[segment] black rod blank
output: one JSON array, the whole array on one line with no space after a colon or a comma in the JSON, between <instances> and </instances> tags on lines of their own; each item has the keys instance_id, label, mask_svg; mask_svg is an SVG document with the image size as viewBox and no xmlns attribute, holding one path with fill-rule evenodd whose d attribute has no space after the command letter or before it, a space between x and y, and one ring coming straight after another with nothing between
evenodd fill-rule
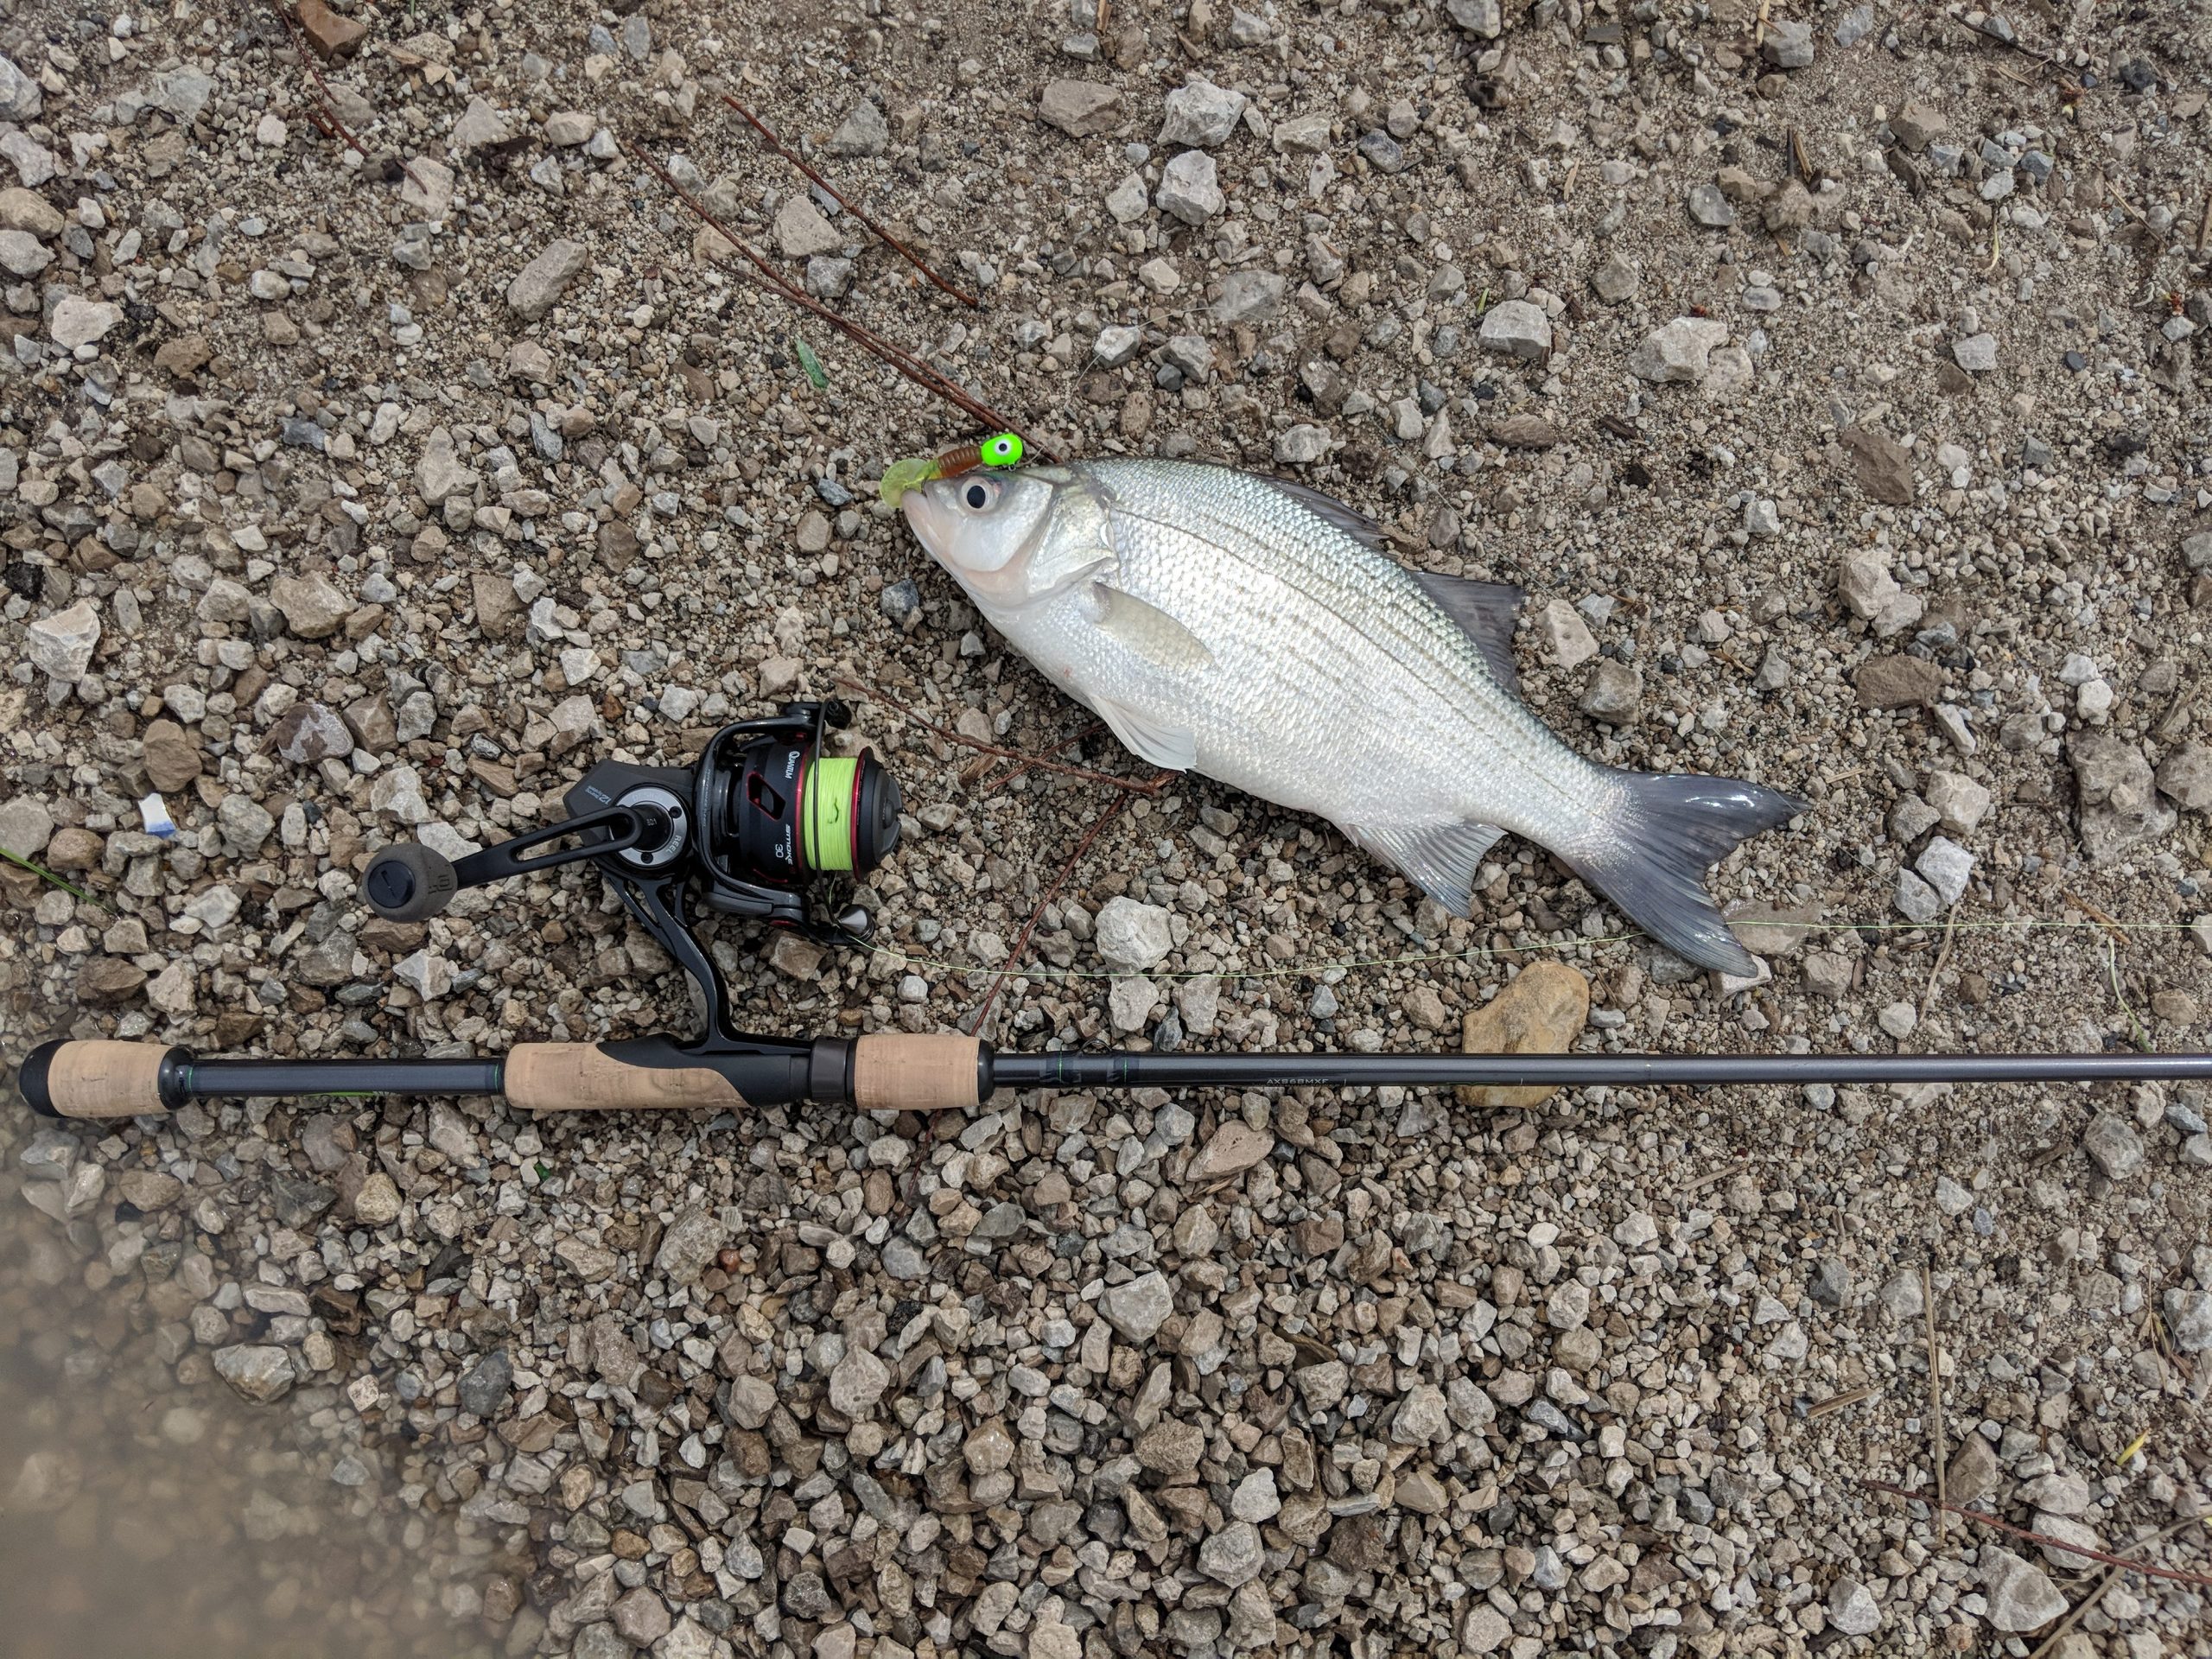
<instances>
[{"instance_id":1,"label":"black rod blank","mask_svg":"<svg viewBox=\"0 0 2212 1659\"><path fill-rule=\"evenodd\" d=\"M503 1091L504 1060L492 1057L454 1059L331 1059L324 1060L186 1058L175 1065L175 1088L181 1099L216 1100L320 1095L426 1096L497 1095Z\"/></svg>"},{"instance_id":2,"label":"black rod blank","mask_svg":"<svg viewBox=\"0 0 2212 1659\"><path fill-rule=\"evenodd\" d=\"M1916 1055L1837 1053L1752 1055L1560 1054L1199 1054L1069 1052L1036 1054L994 1053L989 1063L990 1083L1001 1088L1449 1086L1606 1086L1954 1083L2036 1083L2212 1079L2212 1053L1946 1054Z\"/></svg>"}]
</instances>

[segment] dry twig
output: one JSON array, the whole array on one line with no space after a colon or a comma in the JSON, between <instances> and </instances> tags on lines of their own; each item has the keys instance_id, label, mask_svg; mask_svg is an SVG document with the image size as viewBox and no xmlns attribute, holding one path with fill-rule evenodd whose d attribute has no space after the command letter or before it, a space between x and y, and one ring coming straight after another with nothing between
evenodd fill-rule
<instances>
[{"instance_id":1,"label":"dry twig","mask_svg":"<svg viewBox=\"0 0 2212 1659\"><path fill-rule=\"evenodd\" d=\"M1077 733L1052 745L1039 753L1025 757L1020 763L986 777L979 777L974 791L981 796L989 796L1006 787L1017 779L1037 767L1044 760L1084 741L1091 736L1108 729L1102 722L1093 722Z\"/></svg>"},{"instance_id":2,"label":"dry twig","mask_svg":"<svg viewBox=\"0 0 2212 1659\"><path fill-rule=\"evenodd\" d=\"M270 4L284 24L292 44L317 92L320 106L315 116L319 127L365 160L369 158L367 149L339 118L327 85L316 66L315 54L295 16L283 0L270 0ZM402 162L402 171L427 196L428 189L411 167Z\"/></svg>"},{"instance_id":3,"label":"dry twig","mask_svg":"<svg viewBox=\"0 0 2212 1659\"><path fill-rule=\"evenodd\" d=\"M969 1025L969 1035L981 1036L997 995L1024 955L1034 931L1046 909L1053 902L1098 837L1119 815L1129 798L1125 794L1114 797L1092 823L1040 897Z\"/></svg>"},{"instance_id":4,"label":"dry twig","mask_svg":"<svg viewBox=\"0 0 2212 1659\"><path fill-rule=\"evenodd\" d=\"M2049 1659L2079 1620L2098 1602L2124 1569L2114 1565L2097 1582L2050 1631L2031 1656L2029 1659ZM2196 1523L2201 1517L2185 1516L2155 1532L2143 1535L2126 1547L2137 1551L2161 1541Z\"/></svg>"},{"instance_id":5,"label":"dry twig","mask_svg":"<svg viewBox=\"0 0 2212 1659\"><path fill-rule=\"evenodd\" d=\"M1929 1267L1923 1262L1920 1272L1923 1304L1923 1328L1929 1376L1929 1433L1936 1497L1936 1529L1939 1547L1945 1533L1943 1512L1947 1505L1946 1485L1947 1450L1942 1405L1942 1382L1939 1351L1936 1332L1935 1290Z\"/></svg>"},{"instance_id":6,"label":"dry twig","mask_svg":"<svg viewBox=\"0 0 2212 1659\"><path fill-rule=\"evenodd\" d=\"M815 315L898 372L993 431L1021 431L996 411L983 404L926 363L861 323L825 305L798 289L678 184L642 146L625 141L624 149L670 189L692 213L719 234L753 267L757 279L788 302ZM1024 433L1025 442L1047 461L1058 459L1052 448Z\"/></svg>"},{"instance_id":7,"label":"dry twig","mask_svg":"<svg viewBox=\"0 0 2212 1659\"><path fill-rule=\"evenodd\" d=\"M949 283L908 246L842 194L770 129L747 107L725 90L720 96L769 145L834 200L878 238L886 243L940 289L973 308L982 309L982 301Z\"/></svg>"},{"instance_id":8,"label":"dry twig","mask_svg":"<svg viewBox=\"0 0 2212 1659\"><path fill-rule=\"evenodd\" d=\"M2037 1545L2152 1577L2212 1590L2212 1576L2162 1567L2143 1560L2090 1548L2048 1535L2021 1528L1986 1512L1936 1499L1936 1508ZM1919 1503L1930 1503L1927 1495L1871 1478L1859 1478L1856 1483L1864 1489Z\"/></svg>"},{"instance_id":9,"label":"dry twig","mask_svg":"<svg viewBox=\"0 0 2212 1659\"><path fill-rule=\"evenodd\" d=\"M1141 784L1127 778L1045 759L967 736L935 722L865 683L849 678L840 678L836 683L862 696L880 702L906 719L948 742L1023 766L1109 785L1132 794L1156 797L1173 774L1163 772Z\"/></svg>"},{"instance_id":10,"label":"dry twig","mask_svg":"<svg viewBox=\"0 0 2212 1659\"><path fill-rule=\"evenodd\" d=\"M2049 67L2055 61L2051 55L2040 51L2016 39L2010 39L1970 24L1955 14L1944 13L1946 19L1974 38L2007 48L2029 58L2039 64Z\"/></svg>"},{"instance_id":11,"label":"dry twig","mask_svg":"<svg viewBox=\"0 0 2212 1659\"><path fill-rule=\"evenodd\" d=\"M1881 1389L1876 1385L1867 1385L1821 1400L1805 1409L1804 1415L1808 1421L1860 1402L1878 1394Z\"/></svg>"},{"instance_id":12,"label":"dry twig","mask_svg":"<svg viewBox=\"0 0 2212 1659\"><path fill-rule=\"evenodd\" d=\"M2061 889L2061 896L2103 927L2108 930L2123 944L2128 943L2128 937L2120 923L2102 909L2070 889Z\"/></svg>"},{"instance_id":13,"label":"dry twig","mask_svg":"<svg viewBox=\"0 0 2212 1659\"><path fill-rule=\"evenodd\" d=\"M1924 1021L1936 991L1939 978L1950 957L1955 938L1955 920L1959 904L1955 903L1948 912L1939 952L1930 973L1918 1005L1916 1018Z\"/></svg>"}]
</instances>

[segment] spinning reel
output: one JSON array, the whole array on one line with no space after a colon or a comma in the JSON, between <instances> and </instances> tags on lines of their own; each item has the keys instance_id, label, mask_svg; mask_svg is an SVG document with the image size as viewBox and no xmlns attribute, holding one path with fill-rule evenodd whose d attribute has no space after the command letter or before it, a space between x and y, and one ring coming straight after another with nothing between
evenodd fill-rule
<instances>
[{"instance_id":1,"label":"spinning reel","mask_svg":"<svg viewBox=\"0 0 2212 1659\"><path fill-rule=\"evenodd\" d=\"M597 865L634 917L694 979L705 1001L709 1041L737 1041L720 971L694 936L694 910L762 921L832 947L864 944L873 925L866 910L849 902L852 880L876 868L899 843L901 794L896 780L873 753L842 758L826 753L826 733L849 724L849 709L836 701L785 703L776 717L733 723L719 730L691 767L657 767L602 760L565 795L566 820L514 836L453 862L422 843L397 843L374 854L361 882L365 899L378 914L393 921L423 921L443 912L459 892L582 861Z\"/></svg>"}]
</instances>

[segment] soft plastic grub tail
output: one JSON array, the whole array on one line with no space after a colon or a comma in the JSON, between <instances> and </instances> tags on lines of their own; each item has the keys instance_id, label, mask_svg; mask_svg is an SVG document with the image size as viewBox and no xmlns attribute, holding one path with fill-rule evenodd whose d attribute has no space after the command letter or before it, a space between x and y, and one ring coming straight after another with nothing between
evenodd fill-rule
<instances>
[{"instance_id":1,"label":"soft plastic grub tail","mask_svg":"<svg viewBox=\"0 0 2212 1659\"><path fill-rule=\"evenodd\" d=\"M1738 779L1608 769L1611 801L1597 813L1592 836L1581 845L1553 849L1565 862L1667 949L1700 967L1748 976L1758 972L1753 958L1730 931L1703 886L1703 873L1745 839L1783 823L1808 810L1805 803L1776 791Z\"/></svg>"}]
</instances>

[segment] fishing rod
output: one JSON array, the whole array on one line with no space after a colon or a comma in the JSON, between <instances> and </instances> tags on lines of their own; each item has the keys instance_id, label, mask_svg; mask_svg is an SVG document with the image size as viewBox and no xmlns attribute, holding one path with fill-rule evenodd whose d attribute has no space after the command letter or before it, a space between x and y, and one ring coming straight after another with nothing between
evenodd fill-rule
<instances>
[{"instance_id":1,"label":"fishing rod","mask_svg":"<svg viewBox=\"0 0 2212 1659\"><path fill-rule=\"evenodd\" d=\"M719 1051L662 1035L597 1044L518 1044L502 1057L461 1059L204 1059L181 1047L127 1041L54 1041L35 1050L22 1071L20 1088L35 1109L54 1117L105 1118L167 1113L194 1101L322 1095L495 1096L529 1112L762 1107L807 1101L883 1111L976 1110L998 1090L1402 1086L1596 1086L2103 1082L2212 1078L2212 1054L1706 1055L1171 1054L1099 1052L1001 1052L968 1035L896 1033L782 1041L754 1038L745 1051Z\"/></svg>"},{"instance_id":2,"label":"fishing rod","mask_svg":"<svg viewBox=\"0 0 2212 1659\"><path fill-rule=\"evenodd\" d=\"M845 705L834 702L785 703L774 718L734 723L718 731L690 768L599 762L564 798L567 817L452 861L419 843L393 843L373 855L360 883L368 906L389 920L421 922L442 912L459 892L570 863L590 862L692 982L704 1010L703 1030L688 1039L663 1034L595 1043L520 1043L499 1056L463 1058L240 1058L199 1056L179 1046L120 1040L56 1040L34 1049L19 1073L19 1089L35 1110L56 1117L97 1119L162 1114L198 1101L334 1095L496 1096L526 1112L757 1108L811 1102L875 1111L976 1109L998 1090L1407 1086L1685 1086L2095 1082L2212 1078L2212 1054L1481 1054L1000 1051L975 1037L949 1033L883 1033L807 1039L747 1033L733 1023L725 980L694 929L710 913L757 920L838 949L866 946L871 918L849 899L851 881L880 864L899 843L901 792L877 757L829 754L826 734L850 721Z\"/></svg>"}]
</instances>

